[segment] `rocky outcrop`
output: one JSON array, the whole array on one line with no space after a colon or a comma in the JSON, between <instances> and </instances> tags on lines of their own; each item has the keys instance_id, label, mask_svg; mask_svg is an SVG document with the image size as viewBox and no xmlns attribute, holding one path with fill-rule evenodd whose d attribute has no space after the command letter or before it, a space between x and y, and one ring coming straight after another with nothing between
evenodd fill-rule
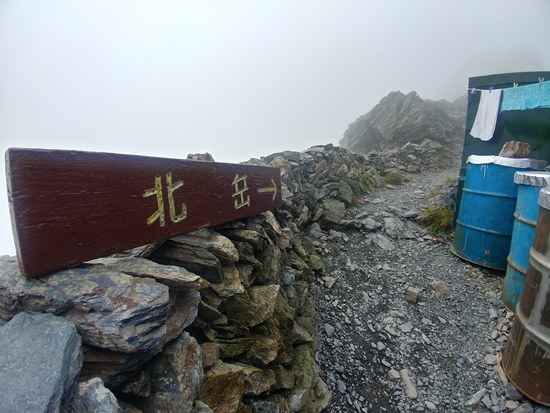
<instances>
[{"instance_id":1,"label":"rocky outcrop","mask_svg":"<svg viewBox=\"0 0 550 413\"><path fill-rule=\"evenodd\" d=\"M430 155L422 153L422 149L427 146L438 151L439 157L446 151L450 153L461 148L464 136L466 101L461 98L454 102L424 100L414 91L406 95L400 92L392 92L381 100L370 112L361 116L349 125L340 142L341 146L358 153L383 152L402 149L407 145L417 145L414 149L417 153L410 151L403 156L413 156L419 158ZM445 151L440 150L445 147Z\"/></svg>"},{"instance_id":2,"label":"rocky outcrop","mask_svg":"<svg viewBox=\"0 0 550 413\"><path fill-rule=\"evenodd\" d=\"M0 412L9 412L50 413L66 411L76 390L76 382L82 363L82 355L80 351L81 340L73 324L65 319L48 314L22 312L13 317L0 331Z\"/></svg>"},{"instance_id":3,"label":"rocky outcrop","mask_svg":"<svg viewBox=\"0 0 550 413\"><path fill-rule=\"evenodd\" d=\"M366 156L330 145L322 145L300 152L284 152L248 162L279 167L281 171L283 208L170 239L160 244L101 259L32 279L21 276L14 257L0 257L0 322L7 323L25 311L55 314L76 327L82 341L83 362L72 407L75 412L90 409L137 412L318 412L330 405L331 393L320 377L315 358L319 318L315 306L320 290L316 280L326 276L317 238L340 235L339 229L363 227L363 223L349 214L348 208L362 201Z\"/></svg>"}]
</instances>

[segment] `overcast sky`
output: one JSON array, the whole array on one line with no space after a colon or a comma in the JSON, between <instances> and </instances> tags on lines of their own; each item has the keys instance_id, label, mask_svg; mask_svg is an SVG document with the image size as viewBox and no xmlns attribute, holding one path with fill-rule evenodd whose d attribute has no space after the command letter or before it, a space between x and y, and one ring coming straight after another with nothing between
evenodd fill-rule
<instances>
[{"instance_id":1,"label":"overcast sky","mask_svg":"<svg viewBox=\"0 0 550 413\"><path fill-rule=\"evenodd\" d=\"M315 144L337 144L348 124L368 111L392 90L417 91L422 98L453 100L466 92L467 77L504 72L550 70L550 1L542 0L326 1L319 0L227 1L78 1L0 0L0 149L4 152L9 147L72 149L184 158L190 153L210 152L218 162L238 162L284 150L303 150ZM15 254L2 167L0 199L0 254Z\"/></svg>"}]
</instances>

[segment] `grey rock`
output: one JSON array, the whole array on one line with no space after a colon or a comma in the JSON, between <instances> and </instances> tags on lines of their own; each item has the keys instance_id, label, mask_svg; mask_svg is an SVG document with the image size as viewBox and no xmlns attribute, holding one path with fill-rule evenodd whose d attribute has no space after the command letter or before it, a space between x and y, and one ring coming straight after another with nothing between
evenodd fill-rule
<instances>
[{"instance_id":1,"label":"grey rock","mask_svg":"<svg viewBox=\"0 0 550 413\"><path fill-rule=\"evenodd\" d=\"M168 313L166 323L166 335L164 339L164 343L170 341L178 337L184 329L191 325L197 316L200 302L200 295L198 291L182 292L174 291L170 291L169 296L169 300Z\"/></svg>"},{"instance_id":2,"label":"grey rock","mask_svg":"<svg viewBox=\"0 0 550 413\"><path fill-rule=\"evenodd\" d=\"M418 300L419 292L421 292L417 289L413 287L409 287L407 290L406 297L405 295L405 300L412 303L416 303Z\"/></svg>"},{"instance_id":3,"label":"grey rock","mask_svg":"<svg viewBox=\"0 0 550 413\"><path fill-rule=\"evenodd\" d=\"M84 381L89 380L95 377L101 378L105 385L110 388L119 386L136 374L139 369L156 354L160 351L159 347L147 352L126 353L104 349L93 346L83 345L82 350L84 354L84 361L79 379Z\"/></svg>"},{"instance_id":4,"label":"grey rock","mask_svg":"<svg viewBox=\"0 0 550 413\"><path fill-rule=\"evenodd\" d=\"M296 278L296 274L295 270L290 267L285 267L283 274L283 285L288 286L290 286L294 284Z\"/></svg>"},{"instance_id":5,"label":"grey rock","mask_svg":"<svg viewBox=\"0 0 550 413\"><path fill-rule=\"evenodd\" d=\"M414 327L412 323L408 322L399 326L399 329L405 333L408 333L412 331Z\"/></svg>"},{"instance_id":6,"label":"grey rock","mask_svg":"<svg viewBox=\"0 0 550 413\"><path fill-rule=\"evenodd\" d=\"M239 271L236 265L231 262L227 262L222 265L222 282L218 283L212 283L209 288L213 289L220 297L230 297L234 295L243 293L245 289L242 283Z\"/></svg>"},{"instance_id":7,"label":"grey rock","mask_svg":"<svg viewBox=\"0 0 550 413\"><path fill-rule=\"evenodd\" d=\"M508 385L505 390L505 397L510 400L518 400L522 399L523 396L511 382L509 382Z\"/></svg>"},{"instance_id":8,"label":"grey rock","mask_svg":"<svg viewBox=\"0 0 550 413\"><path fill-rule=\"evenodd\" d=\"M149 259L161 264L168 265L172 265L182 267L194 274L198 275L210 282L214 283L218 283L222 281L221 264L219 259L213 254L202 247L192 246L168 240L159 248L150 255Z\"/></svg>"},{"instance_id":9,"label":"grey rock","mask_svg":"<svg viewBox=\"0 0 550 413\"><path fill-rule=\"evenodd\" d=\"M176 339L167 344L160 353L151 360L146 367L151 380L151 395L147 398L133 398L129 401L145 413L168 412L186 412L191 411L194 401L198 396L199 389L204 376L202 363L201 348L195 339L186 332Z\"/></svg>"},{"instance_id":10,"label":"grey rock","mask_svg":"<svg viewBox=\"0 0 550 413\"><path fill-rule=\"evenodd\" d=\"M347 389L347 387L343 381L341 380L337 380L337 386L338 390L340 393L345 394Z\"/></svg>"},{"instance_id":11,"label":"grey rock","mask_svg":"<svg viewBox=\"0 0 550 413\"><path fill-rule=\"evenodd\" d=\"M368 230L368 231L372 231L378 228L380 226L379 225L373 218L369 217L365 218L360 221L364 228Z\"/></svg>"},{"instance_id":12,"label":"grey rock","mask_svg":"<svg viewBox=\"0 0 550 413\"><path fill-rule=\"evenodd\" d=\"M495 365L497 362L497 356L493 354L486 354L485 357L485 363L489 365Z\"/></svg>"},{"instance_id":13,"label":"grey rock","mask_svg":"<svg viewBox=\"0 0 550 413\"><path fill-rule=\"evenodd\" d=\"M222 261L235 262L239 260L239 254L237 249L229 239L210 228L205 228L200 230L176 237L171 240L175 242L193 247L199 247L205 249Z\"/></svg>"},{"instance_id":14,"label":"grey rock","mask_svg":"<svg viewBox=\"0 0 550 413\"><path fill-rule=\"evenodd\" d=\"M386 234L390 237L395 239L399 237L402 231L403 227L403 223L401 222L396 218L384 218L384 226Z\"/></svg>"},{"instance_id":15,"label":"grey rock","mask_svg":"<svg viewBox=\"0 0 550 413\"><path fill-rule=\"evenodd\" d=\"M416 388L412 382L411 378L410 377L410 373L408 369L403 369L399 371L400 376L403 382L403 383L407 397L411 399L415 399L418 398L418 393Z\"/></svg>"},{"instance_id":16,"label":"grey rock","mask_svg":"<svg viewBox=\"0 0 550 413\"><path fill-rule=\"evenodd\" d=\"M2 257L0 263L0 316L7 320L20 311L31 311L61 314L74 323L84 343L117 351L133 352L138 351L147 351L156 346L162 346L166 333L166 321L168 306L168 287L147 278L138 278L112 270L107 269L101 264L85 264L80 266L51 273L39 279L24 278L21 274L13 257Z\"/></svg>"},{"instance_id":17,"label":"grey rock","mask_svg":"<svg viewBox=\"0 0 550 413\"><path fill-rule=\"evenodd\" d=\"M78 388L71 405L72 410L71 413L87 413L91 412L112 413L120 413L121 409L117 400L113 393L105 387L103 381L98 378L94 378L86 382L82 382L78 384Z\"/></svg>"},{"instance_id":18,"label":"grey rock","mask_svg":"<svg viewBox=\"0 0 550 413\"><path fill-rule=\"evenodd\" d=\"M418 211L410 210L405 212L401 215L401 216L406 219L413 219L417 217L418 217L419 214Z\"/></svg>"},{"instance_id":19,"label":"grey rock","mask_svg":"<svg viewBox=\"0 0 550 413\"><path fill-rule=\"evenodd\" d=\"M323 235L323 233L318 223L314 222L310 227L309 232L310 235L315 238L318 239Z\"/></svg>"},{"instance_id":20,"label":"grey rock","mask_svg":"<svg viewBox=\"0 0 550 413\"><path fill-rule=\"evenodd\" d=\"M324 329L328 337L332 337L335 331L334 327L327 323L326 322L323 326Z\"/></svg>"},{"instance_id":21,"label":"grey rock","mask_svg":"<svg viewBox=\"0 0 550 413\"><path fill-rule=\"evenodd\" d=\"M466 403L466 406L474 406L478 404L486 394L487 392L488 391L484 388L482 388L474 394Z\"/></svg>"},{"instance_id":22,"label":"grey rock","mask_svg":"<svg viewBox=\"0 0 550 413\"><path fill-rule=\"evenodd\" d=\"M341 180L339 183L338 194L338 199L339 199L345 203L346 207L347 207L351 206L354 195L353 191L349 184L345 181Z\"/></svg>"},{"instance_id":23,"label":"grey rock","mask_svg":"<svg viewBox=\"0 0 550 413\"><path fill-rule=\"evenodd\" d=\"M388 371L388 374L390 378L395 380L400 378L401 377L398 371L392 368Z\"/></svg>"},{"instance_id":24,"label":"grey rock","mask_svg":"<svg viewBox=\"0 0 550 413\"><path fill-rule=\"evenodd\" d=\"M263 249L264 245L264 239L262 235L258 231L245 229L225 229L220 231L220 233L228 238L233 241L237 241L246 242L250 243L255 249L259 250Z\"/></svg>"},{"instance_id":25,"label":"grey rock","mask_svg":"<svg viewBox=\"0 0 550 413\"><path fill-rule=\"evenodd\" d=\"M430 401L425 401L425 404L427 408L431 411L437 411L437 408L435 404Z\"/></svg>"},{"instance_id":26,"label":"grey rock","mask_svg":"<svg viewBox=\"0 0 550 413\"><path fill-rule=\"evenodd\" d=\"M65 319L54 315L22 312L0 329L0 401L0 411L5 412L52 413L66 410L76 390L78 376L82 365L81 340L73 324Z\"/></svg>"},{"instance_id":27,"label":"grey rock","mask_svg":"<svg viewBox=\"0 0 550 413\"><path fill-rule=\"evenodd\" d=\"M381 234L375 234L373 238L373 241L375 245L386 251L391 251L395 250L395 245L387 238Z\"/></svg>"},{"instance_id":28,"label":"grey rock","mask_svg":"<svg viewBox=\"0 0 550 413\"><path fill-rule=\"evenodd\" d=\"M253 247L249 243L237 241L233 242L239 253L239 263L248 264L252 265L255 268L261 268L262 266L261 262L255 257Z\"/></svg>"},{"instance_id":29,"label":"grey rock","mask_svg":"<svg viewBox=\"0 0 550 413\"><path fill-rule=\"evenodd\" d=\"M346 211L344 203L335 199L324 199L323 202L324 213L323 218L324 222L326 222L330 225L338 224L344 218Z\"/></svg>"}]
</instances>

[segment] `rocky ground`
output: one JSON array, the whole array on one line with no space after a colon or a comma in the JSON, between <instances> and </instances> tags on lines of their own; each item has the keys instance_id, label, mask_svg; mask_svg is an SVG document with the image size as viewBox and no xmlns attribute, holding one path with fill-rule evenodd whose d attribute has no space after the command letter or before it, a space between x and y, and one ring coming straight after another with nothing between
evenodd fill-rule
<instances>
[{"instance_id":1,"label":"rocky ground","mask_svg":"<svg viewBox=\"0 0 550 413\"><path fill-rule=\"evenodd\" d=\"M414 221L425 206L429 204L438 184L457 177L457 167L438 173L411 174L409 181L400 186L378 189L364 196L362 205L349 210L355 220L363 220L368 230L324 233L312 231L314 247L321 253L326 267L326 276L319 280L322 295L317 299L321 330L317 357L323 378L333 392L333 403L325 412L407 412L428 411L451 412L550 412L549 408L541 406L525 398L506 380L499 363L514 316L499 301L504 274L467 263L450 253L451 241L440 237L435 239ZM418 290L417 303L406 301L409 288Z\"/></svg>"}]
</instances>

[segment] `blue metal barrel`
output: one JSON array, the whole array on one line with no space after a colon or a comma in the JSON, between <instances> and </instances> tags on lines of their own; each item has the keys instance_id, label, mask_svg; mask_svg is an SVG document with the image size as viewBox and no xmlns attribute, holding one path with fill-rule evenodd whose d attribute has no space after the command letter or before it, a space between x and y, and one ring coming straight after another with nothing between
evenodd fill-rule
<instances>
[{"instance_id":1,"label":"blue metal barrel","mask_svg":"<svg viewBox=\"0 0 550 413\"><path fill-rule=\"evenodd\" d=\"M545 161L522 158L518 159L493 156L477 156L473 155L468 158L465 182L458 217L456 223L453 252L460 257L474 263L487 267L503 270L507 268L507 259L510 249L517 195L518 185L514 183L514 174L519 171L543 170L545 166Z\"/></svg>"},{"instance_id":2,"label":"blue metal barrel","mask_svg":"<svg viewBox=\"0 0 550 413\"><path fill-rule=\"evenodd\" d=\"M516 313L516 306L519 301L523 288L524 279L529 263L529 252L533 242L539 210L539 204L538 202L540 190L550 186L550 172L515 172L514 181L518 186L518 191L516 209L514 215L514 223L511 242L510 253L507 259L508 263L506 274L503 285L502 300L505 306L512 312Z\"/></svg>"}]
</instances>

